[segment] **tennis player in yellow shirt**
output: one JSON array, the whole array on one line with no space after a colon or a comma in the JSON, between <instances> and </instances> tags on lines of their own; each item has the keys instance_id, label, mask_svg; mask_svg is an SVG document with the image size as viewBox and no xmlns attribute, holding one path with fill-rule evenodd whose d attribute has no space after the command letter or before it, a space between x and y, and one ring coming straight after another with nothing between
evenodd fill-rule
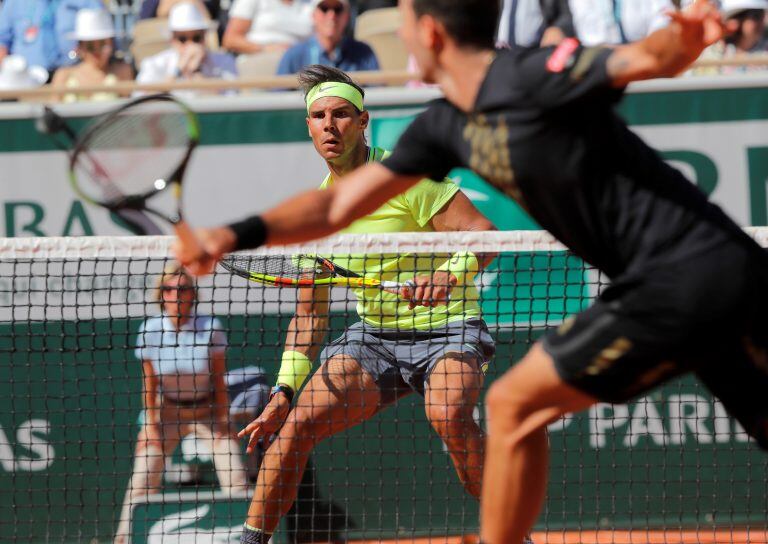
<instances>
[{"instance_id":1,"label":"tennis player in yellow shirt","mask_svg":"<svg viewBox=\"0 0 768 544\"><path fill-rule=\"evenodd\" d=\"M461 482L472 496L479 497L484 455L484 435L472 417L482 387L484 371L496 348L481 315L473 277L495 257L464 252L440 257L391 256L371 258L350 255L343 263L334 255L334 262L359 273L385 280L412 281L415 286L406 298L376 289L357 289L359 320L321 351L328 328L329 295L327 286L299 290L296 312L289 326L279 375L270 400L262 415L246 427L239 436L249 436L249 452L259 439L281 431L264 456L241 542L266 543L293 502L309 454L320 441L370 418L400 398L414 391L424 396L426 417L447 446ZM364 134L370 118L363 104L364 92L342 70L314 64L298 75L307 102L307 125L316 150L326 162L330 172L320 186L321 191L361 165L383 159L388 152L368 146ZM495 228L476 208L454 183L424 180L349 226L344 232L420 232L490 230ZM293 397L307 379L319 354L321 365L292 406Z\"/></svg>"}]
</instances>

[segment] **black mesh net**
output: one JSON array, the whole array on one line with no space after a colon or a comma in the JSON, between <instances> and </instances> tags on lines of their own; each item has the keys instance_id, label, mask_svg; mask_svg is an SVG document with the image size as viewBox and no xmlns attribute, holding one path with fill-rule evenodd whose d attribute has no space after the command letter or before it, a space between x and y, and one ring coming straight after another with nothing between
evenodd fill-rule
<instances>
[{"instance_id":1,"label":"black mesh net","mask_svg":"<svg viewBox=\"0 0 768 544\"><path fill-rule=\"evenodd\" d=\"M415 316L405 313L395 294L374 290L277 288L251 282L218 268L214 276L191 282L172 265L166 238L4 240L0 257L0 542L110 542L121 532L124 542L237 542L252 496L263 525L276 528L273 542L475 542L478 526L477 484L482 462L483 400L488 387L549 330L586 307L607 284L606 279L539 233L488 233L471 235L352 237L335 247L288 248L283 254L363 255L374 273L401 279L413 270L386 268L394 254L411 255L400 261L438 270L453 246L482 253L499 252L492 265L455 288L447 310L445 303ZM622 406L601 403L549 426L551 466L546 505L533 534L536 543L765 542L768 483L766 458L716 399L691 377L681 377ZM251 455L235 433L263 413L287 342L292 349L307 349L316 369L280 431L257 442Z\"/></svg>"}]
</instances>

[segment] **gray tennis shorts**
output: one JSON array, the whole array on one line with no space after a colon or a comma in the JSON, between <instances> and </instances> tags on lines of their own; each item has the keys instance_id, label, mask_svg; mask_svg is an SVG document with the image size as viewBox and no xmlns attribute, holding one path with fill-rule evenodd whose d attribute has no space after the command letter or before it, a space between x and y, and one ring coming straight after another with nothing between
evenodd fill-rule
<instances>
[{"instance_id":1,"label":"gray tennis shorts","mask_svg":"<svg viewBox=\"0 0 768 544\"><path fill-rule=\"evenodd\" d=\"M409 330L385 329L358 322L346 329L343 334L327 346L321 354L321 360L325 361L335 356L345 355L358 361L363 369L374 378L380 389L383 403L392 402L410 390L423 394L435 364L448 353L473 354L484 366L495 354L495 344L484 321L478 317L462 321L450 323L445 326L429 330Z\"/></svg>"}]
</instances>

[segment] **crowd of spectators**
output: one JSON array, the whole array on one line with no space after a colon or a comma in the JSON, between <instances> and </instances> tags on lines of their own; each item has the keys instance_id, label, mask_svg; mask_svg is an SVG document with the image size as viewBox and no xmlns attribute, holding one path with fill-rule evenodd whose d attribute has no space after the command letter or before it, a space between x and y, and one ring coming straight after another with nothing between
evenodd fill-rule
<instances>
[{"instance_id":1,"label":"crowd of spectators","mask_svg":"<svg viewBox=\"0 0 768 544\"><path fill-rule=\"evenodd\" d=\"M0 0L0 89L34 87L48 82L61 91L56 98L67 101L115 98L116 92L80 93L77 88L136 79L140 83L161 83L166 81L295 73L308 64L325 64L352 71L397 67L404 70L409 64L404 49L399 49L393 62L392 41L376 43L372 35L361 36L361 27L377 27L370 22L380 15L382 21L396 21L396 0ZM640 39L668 23L667 12L693 0L502 0L502 11L498 27L497 42L501 48L514 44L530 47L553 45L568 37L576 37L586 45L625 43ZM768 0L719 0L725 17L734 21L738 31L706 52L705 59L734 59L767 52L766 27ZM691 74L731 73L768 69L765 64L695 68ZM150 52L136 48L140 28L158 29L149 41ZM396 34L396 24L380 24L373 32ZM116 31L115 15L123 17Z\"/></svg>"}]
</instances>

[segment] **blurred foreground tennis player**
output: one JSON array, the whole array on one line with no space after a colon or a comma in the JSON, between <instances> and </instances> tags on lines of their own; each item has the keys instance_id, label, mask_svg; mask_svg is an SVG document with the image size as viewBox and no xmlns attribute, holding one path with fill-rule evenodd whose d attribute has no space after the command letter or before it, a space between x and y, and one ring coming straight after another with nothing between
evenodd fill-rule
<instances>
[{"instance_id":1,"label":"blurred foreground tennis player","mask_svg":"<svg viewBox=\"0 0 768 544\"><path fill-rule=\"evenodd\" d=\"M483 383L483 372L496 348L481 315L473 276L493 259L493 255L475 255L462 251L454 255L416 257L412 255L333 258L335 263L363 276L402 283L413 280L412 302L378 288L357 290L359 320L322 351L320 370L312 376L291 410L291 401L310 373L327 333L330 295L328 286L299 289L297 311L289 326L277 384L265 411L239 434L250 437L249 452L262 437L281 431L264 456L241 542L266 543L296 498L297 486L313 447L328 437L367 420L400 397L415 391L424 396L426 416L447 447L459 476L467 491L479 499L484 455L484 435L472 417ZM366 146L365 132L370 119L363 102L364 92L349 76L335 68L314 64L298 75L307 102L307 127L315 147L330 171L320 186L321 191L334 187L340 178L360 166L381 161L389 152ZM423 180L344 229L350 233L458 231L487 230L494 228L452 181ZM436 305L430 299L444 301Z\"/></svg>"},{"instance_id":2,"label":"blurred foreground tennis player","mask_svg":"<svg viewBox=\"0 0 768 544\"><path fill-rule=\"evenodd\" d=\"M591 308L569 320L533 347L525 358L492 386L488 396L489 432L482 496L481 537L486 544L518 543L536 520L545 496L548 458L545 426L565 413L580 411L599 401L624 402L683 372L694 371L764 450L768 446L768 265L764 251L688 180L639 139L612 110L623 89L631 81L677 75L728 31L709 0L698 0L684 12L673 12L669 26L638 42L613 48L585 48L568 39L555 48L493 52L492 36L499 9L497 0L401 0L403 39L417 59L425 81L440 83L446 98L434 102L410 125L388 160L359 169L329 191L303 194L257 217L226 227L202 232L209 255L200 256L191 248L179 246L178 256L199 272L210 271L214 260L233 248L302 241L332 233L425 177L440 179L454 166L468 166L522 204L534 218L575 253L608 275L613 281Z\"/></svg>"}]
</instances>

